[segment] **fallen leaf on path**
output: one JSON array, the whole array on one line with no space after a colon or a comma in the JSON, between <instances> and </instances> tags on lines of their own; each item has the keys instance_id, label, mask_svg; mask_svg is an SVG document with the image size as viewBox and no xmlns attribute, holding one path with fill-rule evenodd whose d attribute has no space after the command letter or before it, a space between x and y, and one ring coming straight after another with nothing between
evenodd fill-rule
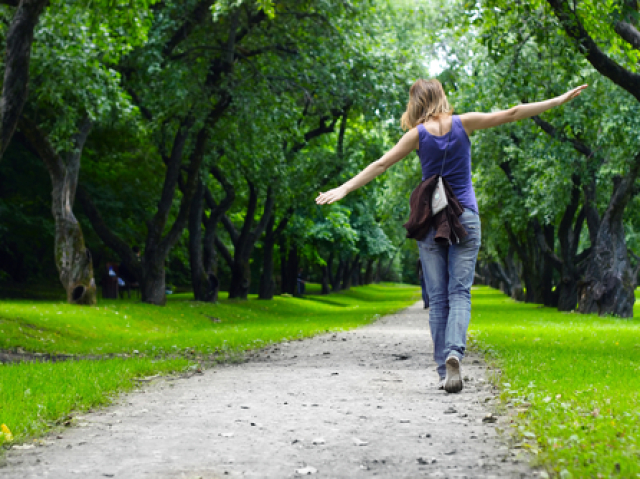
<instances>
[{"instance_id":1,"label":"fallen leaf on path","mask_svg":"<svg viewBox=\"0 0 640 479\"><path fill-rule=\"evenodd\" d=\"M234 435L234 433L232 432L229 432L225 433L220 433L219 435L222 437L233 437Z\"/></svg>"},{"instance_id":2,"label":"fallen leaf on path","mask_svg":"<svg viewBox=\"0 0 640 479\"><path fill-rule=\"evenodd\" d=\"M436 462L436 459L434 458L429 459L425 459L421 457L417 458L417 463L421 465L427 465L432 464Z\"/></svg>"},{"instance_id":3,"label":"fallen leaf on path","mask_svg":"<svg viewBox=\"0 0 640 479\"><path fill-rule=\"evenodd\" d=\"M10 442L14 440L13 435L8 427L4 424L3 423L0 427L1 434L4 441Z\"/></svg>"},{"instance_id":4,"label":"fallen leaf on path","mask_svg":"<svg viewBox=\"0 0 640 479\"><path fill-rule=\"evenodd\" d=\"M359 446L366 446L370 443L367 441L363 441L358 438L354 437L352 438L354 445Z\"/></svg>"},{"instance_id":5,"label":"fallen leaf on path","mask_svg":"<svg viewBox=\"0 0 640 479\"><path fill-rule=\"evenodd\" d=\"M310 466L307 466L307 467L296 469L296 473L299 474L304 475L308 475L315 474L317 471L318 470Z\"/></svg>"},{"instance_id":6,"label":"fallen leaf on path","mask_svg":"<svg viewBox=\"0 0 640 479\"><path fill-rule=\"evenodd\" d=\"M325 440L322 438L317 438L312 441L313 446L314 445L323 445L325 444Z\"/></svg>"}]
</instances>

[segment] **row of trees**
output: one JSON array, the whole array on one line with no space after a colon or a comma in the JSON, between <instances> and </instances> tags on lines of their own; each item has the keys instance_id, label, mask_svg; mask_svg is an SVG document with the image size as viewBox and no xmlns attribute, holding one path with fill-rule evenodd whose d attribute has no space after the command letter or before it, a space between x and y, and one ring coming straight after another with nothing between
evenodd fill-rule
<instances>
[{"instance_id":1,"label":"row of trees","mask_svg":"<svg viewBox=\"0 0 640 479\"><path fill-rule=\"evenodd\" d=\"M403 239L409 196L421 173L414 158L395 166L386 177L353 194L338 205L318 209L312 202L318 191L334 186L377 158L399 137L398 122L410 84L438 58L443 82L458 112L490 110L555 96L582 82L591 85L578 101L534 119L475 134L473 172L484 227L478 277L517 298L569 310L631 317L640 263L640 229L638 113L640 95L638 5L635 0L569 2L565 0L452 2L358 1L261 1L191 0L187 2L76 4L8 0L2 12L7 49L1 113L3 158L0 164L0 256L5 277L24 281L25 271L44 271L53 238L56 245L55 262L71 302L95 301L94 265L101 265L115 253L141 280L143 301L164 304L166 271L192 285L197 300L215 301L221 285L234 298L245 298L251 289L267 300L277 292L294 292L299 267L312 268L324 291L394 273L413 280L416 245ZM142 262L131 252L131 244L144 244ZM54 230L44 210L53 206Z\"/></svg>"},{"instance_id":2,"label":"row of trees","mask_svg":"<svg viewBox=\"0 0 640 479\"><path fill-rule=\"evenodd\" d=\"M451 36L458 39L458 46L449 52L457 57L447 74L456 85L458 106L466 110L490 110L495 106L548 99L584 82L591 86L577 102L527 121L480 133L475 141L474 172L485 225L480 273L489 284L500 285L515 298L579 312L632 316L640 262L633 250L639 247L637 234L640 221L639 181L640 165L640 142L637 134L640 93L638 11L637 1L603 2L553 0L519 3L489 0L469 8L459 5L468 20L465 27L474 32L471 50L463 51L460 42L469 47L460 31L452 31Z\"/></svg>"},{"instance_id":3,"label":"row of trees","mask_svg":"<svg viewBox=\"0 0 640 479\"><path fill-rule=\"evenodd\" d=\"M415 62L416 43L405 34L417 24L384 1L289 1L275 2L196 0L182 2L94 4L30 2L25 0L3 7L4 41L7 47L3 92L2 227L3 275L12 280L26 279L25 271L42 272L52 235L55 245L55 264L70 303L92 303L97 299L94 266L99 266L98 281L113 253L139 279L143 302L165 304L167 262L187 264L196 300L215 301L222 282L227 284L231 298L246 298L252 284L259 283L260 298L270 299L276 291L276 275L281 291L294 291L299 264L312 265L320 273L324 291L349 286L351 280L372 281L375 261L391 257L402 235L397 222L388 222L380 201L386 188L379 183L341 205L320 209L312 203L319 190L349 175L382 153L389 143L389 118L399 116L409 82L425 68ZM53 233L43 214L47 194L52 194ZM132 251L132 244L144 244L141 261ZM47 167L51 187L42 176L39 165Z\"/></svg>"}]
</instances>

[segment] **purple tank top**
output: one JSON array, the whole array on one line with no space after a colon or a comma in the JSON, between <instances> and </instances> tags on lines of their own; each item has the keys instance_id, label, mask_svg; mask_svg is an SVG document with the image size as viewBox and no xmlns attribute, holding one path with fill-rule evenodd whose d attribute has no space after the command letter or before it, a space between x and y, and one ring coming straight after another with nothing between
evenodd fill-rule
<instances>
[{"instance_id":1,"label":"purple tank top","mask_svg":"<svg viewBox=\"0 0 640 479\"><path fill-rule=\"evenodd\" d=\"M451 132L441 136L434 136L427 131L423 124L418 124L419 140L419 147L418 154L422 169L422 181L434 175L439 175L442 167L443 159L448 139L449 146L442 176L448 181L460 203L465 209L469 209L479 214L476 198L471 179L471 144L468 136L458 116L454 115L452 119Z\"/></svg>"}]
</instances>

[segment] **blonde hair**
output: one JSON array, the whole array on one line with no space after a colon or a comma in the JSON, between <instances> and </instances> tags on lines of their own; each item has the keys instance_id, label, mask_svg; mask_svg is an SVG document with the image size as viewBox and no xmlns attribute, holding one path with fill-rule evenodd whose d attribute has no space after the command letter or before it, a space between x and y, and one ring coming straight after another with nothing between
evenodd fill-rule
<instances>
[{"instance_id":1,"label":"blonde hair","mask_svg":"<svg viewBox=\"0 0 640 479\"><path fill-rule=\"evenodd\" d=\"M412 129L419 124L427 121L432 118L437 118L443 114L450 114L454 111L449 103L441 83L435 79L428 80L418 79L412 86L409 93L409 102L406 110L401 119L401 125L404 130Z\"/></svg>"}]
</instances>

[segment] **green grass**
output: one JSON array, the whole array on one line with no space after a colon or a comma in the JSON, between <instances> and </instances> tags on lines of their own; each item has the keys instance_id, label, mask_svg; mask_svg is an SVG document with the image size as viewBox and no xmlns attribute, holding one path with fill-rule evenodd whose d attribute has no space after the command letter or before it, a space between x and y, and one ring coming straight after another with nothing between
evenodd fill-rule
<instances>
[{"instance_id":1,"label":"green grass","mask_svg":"<svg viewBox=\"0 0 640 479\"><path fill-rule=\"evenodd\" d=\"M353 288L342 293L327 296L311 295L300 298L276 296L272 301L261 301L254 297L247 301L234 301L223 298L218 305L191 301L191 294L170 295L166 307L155 307L132 300L102 300L96 307L77 307L62 302L17 300L0 300L0 348L6 350L20 348L26 351L53 353L88 354L131 353L136 350L143 354L154 355L188 349L204 352L250 349L287 339L307 337L329 330L353 328L368 322L377 315L382 315L401 309L417 299L415 286L382 284Z\"/></svg>"},{"instance_id":2,"label":"green grass","mask_svg":"<svg viewBox=\"0 0 640 479\"><path fill-rule=\"evenodd\" d=\"M640 477L640 304L636 303L634 314L636 319L629 320L559 312L554 309L516 302L497 291L482 287L473 291L471 335L476 346L487 353L502 373L499 379L503 390L502 397L511 411L522 410L516 417L513 428L523 447L537 454L537 461L545 467L550 476L563 478Z\"/></svg>"},{"instance_id":3,"label":"green grass","mask_svg":"<svg viewBox=\"0 0 640 479\"><path fill-rule=\"evenodd\" d=\"M90 408L110 403L115 393L128 390L135 386L132 378L160 373L165 374L169 372L183 370L187 367L189 361L182 359L155 361L148 359L110 359L97 361L82 360L53 363L28 363L0 365L0 423L7 425L14 437L14 442L22 442L40 435L59 424L71 411L84 411ZM0 433L0 445L3 441L3 437Z\"/></svg>"},{"instance_id":4,"label":"green grass","mask_svg":"<svg viewBox=\"0 0 640 479\"><path fill-rule=\"evenodd\" d=\"M261 301L254 297L247 301L232 301L224 298L217 305L191 301L188 294L170 296L166 307L156 307L132 301L102 300L97 307L71 306L59 301L0 300L0 349L85 355L140 352L136 358L124 358L72 361L60 363L25 363L0 366L0 424L6 424L13 434L15 443L42 435L72 411L81 410L108 403L116 393L133 387L133 377L184 369L189 363L184 359L170 359L186 349L202 353L229 353L262 347L270 343L302 338L329 331L353 328L410 305L420 297L416 286L384 284L354 288L348 291L327 296L309 295L303 298L277 297L270 301ZM311 292L320 289L311 284Z\"/></svg>"}]
</instances>

